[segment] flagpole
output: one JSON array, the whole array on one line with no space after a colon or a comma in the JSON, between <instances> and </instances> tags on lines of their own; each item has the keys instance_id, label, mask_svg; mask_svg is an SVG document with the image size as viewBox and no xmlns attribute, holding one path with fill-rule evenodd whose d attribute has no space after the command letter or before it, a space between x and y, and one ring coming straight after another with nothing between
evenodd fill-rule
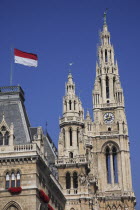
<instances>
[{"instance_id":1,"label":"flagpole","mask_svg":"<svg viewBox=\"0 0 140 210\"><path fill-rule=\"evenodd\" d=\"M10 51L11 49L11 57L10 55L11 59L10 74L10 86L12 86L13 80L13 58L12 60L13 56L12 58L13 54L12 56L13 52L13 48L11 47Z\"/></svg>"}]
</instances>

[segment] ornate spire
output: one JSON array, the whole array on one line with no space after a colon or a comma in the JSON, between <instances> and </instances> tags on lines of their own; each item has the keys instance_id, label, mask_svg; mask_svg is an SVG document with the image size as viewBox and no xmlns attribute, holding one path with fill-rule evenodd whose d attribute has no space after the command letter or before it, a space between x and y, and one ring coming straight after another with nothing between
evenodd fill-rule
<instances>
[{"instance_id":1,"label":"ornate spire","mask_svg":"<svg viewBox=\"0 0 140 210\"><path fill-rule=\"evenodd\" d=\"M66 84L66 94L69 95L75 95L75 84L74 84L72 75L69 71L68 78L68 82Z\"/></svg>"}]
</instances>

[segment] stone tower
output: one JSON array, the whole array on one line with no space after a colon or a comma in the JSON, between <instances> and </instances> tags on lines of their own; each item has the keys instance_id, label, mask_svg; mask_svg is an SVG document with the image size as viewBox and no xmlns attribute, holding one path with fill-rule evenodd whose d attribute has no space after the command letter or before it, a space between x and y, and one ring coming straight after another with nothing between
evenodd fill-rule
<instances>
[{"instance_id":1,"label":"stone tower","mask_svg":"<svg viewBox=\"0 0 140 210\"><path fill-rule=\"evenodd\" d=\"M58 151L58 159L56 164L58 168L59 177L59 181L62 185L64 194L67 199L66 209L72 209L74 205L78 210L83 208L88 209L87 204L85 201L86 197L88 197L88 189L84 189L84 185L79 185L79 174L85 183L86 179L85 174L87 174L88 168L88 164L85 152L85 144L83 136L84 120L84 113L80 99L76 96L75 91L75 85L71 73L69 73L68 77L68 81L65 88L65 95L63 99L63 116L60 120L60 129L61 129L59 138Z\"/></svg>"},{"instance_id":2,"label":"stone tower","mask_svg":"<svg viewBox=\"0 0 140 210\"><path fill-rule=\"evenodd\" d=\"M99 208L108 210L113 209L134 209L134 203L135 197L132 188L132 182L130 160L129 142L128 129L125 111L123 91L120 81L117 62L114 58L114 50L112 45L110 41L110 35L106 21L106 14L104 14L104 20L103 29L100 35L101 44L98 49L98 61L96 65L96 75L94 87L93 92L93 102L94 124L93 149L93 156L96 155L96 159L98 180L98 194Z\"/></svg>"},{"instance_id":3,"label":"stone tower","mask_svg":"<svg viewBox=\"0 0 140 210\"><path fill-rule=\"evenodd\" d=\"M107 210L134 210L135 202L135 196L132 187L132 182L130 160L129 142L128 129L125 111L123 90L120 82L117 62L114 57L114 49L110 41L110 35L106 21L106 12L104 15L104 22L102 31L100 34L100 45L98 48L98 60L96 66L96 77L92 95L93 99L93 112L94 120L93 122L88 111L85 120L81 102L75 93L75 85L71 74L68 75L68 81L66 84L66 93L63 99L63 116L60 120L60 133L58 147L58 158L55 165L58 167L59 181L62 186L64 194L67 200L66 206L65 210L100 210L98 209Z\"/></svg>"}]
</instances>

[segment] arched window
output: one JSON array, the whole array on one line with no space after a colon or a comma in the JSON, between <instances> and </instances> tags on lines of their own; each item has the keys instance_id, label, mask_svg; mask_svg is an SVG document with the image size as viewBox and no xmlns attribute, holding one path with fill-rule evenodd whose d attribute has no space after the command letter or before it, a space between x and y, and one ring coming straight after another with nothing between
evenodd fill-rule
<instances>
[{"instance_id":1,"label":"arched window","mask_svg":"<svg viewBox=\"0 0 140 210\"><path fill-rule=\"evenodd\" d=\"M73 152L70 152L69 154L69 158L73 158Z\"/></svg>"},{"instance_id":2,"label":"arched window","mask_svg":"<svg viewBox=\"0 0 140 210\"><path fill-rule=\"evenodd\" d=\"M102 82L100 77L99 81L100 85L101 96L102 98Z\"/></svg>"},{"instance_id":3,"label":"arched window","mask_svg":"<svg viewBox=\"0 0 140 210\"><path fill-rule=\"evenodd\" d=\"M76 101L74 101L74 110L76 110Z\"/></svg>"},{"instance_id":4,"label":"arched window","mask_svg":"<svg viewBox=\"0 0 140 210\"><path fill-rule=\"evenodd\" d=\"M107 62L108 61L107 56L107 50L105 48L105 62Z\"/></svg>"},{"instance_id":5,"label":"arched window","mask_svg":"<svg viewBox=\"0 0 140 210\"><path fill-rule=\"evenodd\" d=\"M66 146L65 143L65 129L63 129L63 135L64 147Z\"/></svg>"},{"instance_id":6,"label":"arched window","mask_svg":"<svg viewBox=\"0 0 140 210\"><path fill-rule=\"evenodd\" d=\"M113 162L113 167L114 179L114 183L118 183L118 176L117 163L117 151L115 147L114 146L112 150Z\"/></svg>"},{"instance_id":7,"label":"arched window","mask_svg":"<svg viewBox=\"0 0 140 210\"><path fill-rule=\"evenodd\" d=\"M111 49L110 51L110 60L111 58Z\"/></svg>"},{"instance_id":8,"label":"arched window","mask_svg":"<svg viewBox=\"0 0 140 210\"><path fill-rule=\"evenodd\" d=\"M74 172L73 175L73 186L74 190L76 188L78 188L78 177L77 172Z\"/></svg>"},{"instance_id":9,"label":"arched window","mask_svg":"<svg viewBox=\"0 0 140 210\"><path fill-rule=\"evenodd\" d=\"M11 177L11 187L15 187L15 176L14 172L12 172Z\"/></svg>"},{"instance_id":10,"label":"arched window","mask_svg":"<svg viewBox=\"0 0 140 210\"><path fill-rule=\"evenodd\" d=\"M79 144L79 128L77 128L77 147Z\"/></svg>"},{"instance_id":11,"label":"arched window","mask_svg":"<svg viewBox=\"0 0 140 210\"><path fill-rule=\"evenodd\" d=\"M20 172L18 170L16 177L16 187L20 187Z\"/></svg>"},{"instance_id":12,"label":"arched window","mask_svg":"<svg viewBox=\"0 0 140 210\"><path fill-rule=\"evenodd\" d=\"M67 112L67 101L65 101L65 108Z\"/></svg>"},{"instance_id":13,"label":"arched window","mask_svg":"<svg viewBox=\"0 0 140 210\"><path fill-rule=\"evenodd\" d=\"M117 128L119 132L119 122L117 122Z\"/></svg>"},{"instance_id":14,"label":"arched window","mask_svg":"<svg viewBox=\"0 0 140 210\"><path fill-rule=\"evenodd\" d=\"M7 190L10 186L10 177L9 173L6 173L6 180L5 187Z\"/></svg>"},{"instance_id":15,"label":"arched window","mask_svg":"<svg viewBox=\"0 0 140 210\"><path fill-rule=\"evenodd\" d=\"M109 98L109 79L110 78L106 77L106 98Z\"/></svg>"},{"instance_id":16,"label":"arched window","mask_svg":"<svg viewBox=\"0 0 140 210\"><path fill-rule=\"evenodd\" d=\"M111 128L109 126L108 131L111 131Z\"/></svg>"},{"instance_id":17,"label":"arched window","mask_svg":"<svg viewBox=\"0 0 140 210\"><path fill-rule=\"evenodd\" d=\"M2 126L1 129L1 131L6 131L6 127L4 126Z\"/></svg>"},{"instance_id":18,"label":"arched window","mask_svg":"<svg viewBox=\"0 0 140 210\"><path fill-rule=\"evenodd\" d=\"M71 147L72 145L72 129L70 127L69 132L70 144Z\"/></svg>"},{"instance_id":19,"label":"arched window","mask_svg":"<svg viewBox=\"0 0 140 210\"><path fill-rule=\"evenodd\" d=\"M67 172L66 175L66 189L70 189L71 187L71 177L69 172Z\"/></svg>"},{"instance_id":20,"label":"arched window","mask_svg":"<svg viewBox=\"0 0 140 210\"><path fill-rule=\"evenodd\" d=\"M72 104L71 100L69 100L69 110L71 110L71 104Z\"/></svg>"},{"instance_id":21,"label":"arched window","mask_svg":"<svg viewBox=\"0 0 140 210\"><path fill-rule=\"evenodd\" d=\"M3 145L3 136L1 132L0 135L0 145Z\"/></svg>"},{"instance_id":22,"label":"arched window","mask_svg":"<svg viewBox=\"0 0 140 210\"><path fill-rule=\"evenodd\" d=\"M9 145L9 133L7 131L4 135L4 145Z\"/></svg>"},{"instance_id":23,"label":"arched window","mask_svg":"<svg viewBox=\"0 0 140 210\"><path fill-rule=\"evenodd\" d=\"M106 166L107 178L107 182L110 183L111 183L111 174L110 161L110 151L108 147L106 149L106 155L105 153L106 157Z\"/></svg>"}]
</instances>

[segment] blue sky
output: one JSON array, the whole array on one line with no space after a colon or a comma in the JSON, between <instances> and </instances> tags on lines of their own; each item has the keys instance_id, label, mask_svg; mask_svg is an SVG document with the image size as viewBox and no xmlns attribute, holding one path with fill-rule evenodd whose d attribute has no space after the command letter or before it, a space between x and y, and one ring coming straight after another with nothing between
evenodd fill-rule
<instances>
[{"instance_id":1,"label":"blue sky","mask_svg":"<svg viewBox=\"0 0 140 210\"><path fill-rule=\"evenodd\" d=\"M140 58L140 4L139 0L75 0L14 0L0 0L0 81L0 86L8 86L10 78L11 53L10 48L14 47L24 51L38 54L39 60L39 64L38 68L31 68L16 64L13 64L13 85L21 85L25 92L26 96L26 101L25 103L30 121L32 126L41 126L45 129L46 121L48 125L47 130L57 146L59 130L59 116L62 116L62 98L65 92L65 82L67 81L68 69L68 62L74 62L72 72L76 86L77 94L81 98L85 112L88 108L92 116L92 91L95 78L95 67L97 52L97 45L99 42L99 32L102 28L103 20L103 13L105 8L109 8L107 18L108 27L111 34L111 40L114 46L116 58L118 62L120 77L125 97L126 111L129 129L131 156L133 183L134 188L137 198L137 210L140 210L140 201L139 178L140 168L138 163L140 144L139 124L140 114L140 97L139 93L140 87L140 68L139 64Z\"/></svg>"}]
</instances>

